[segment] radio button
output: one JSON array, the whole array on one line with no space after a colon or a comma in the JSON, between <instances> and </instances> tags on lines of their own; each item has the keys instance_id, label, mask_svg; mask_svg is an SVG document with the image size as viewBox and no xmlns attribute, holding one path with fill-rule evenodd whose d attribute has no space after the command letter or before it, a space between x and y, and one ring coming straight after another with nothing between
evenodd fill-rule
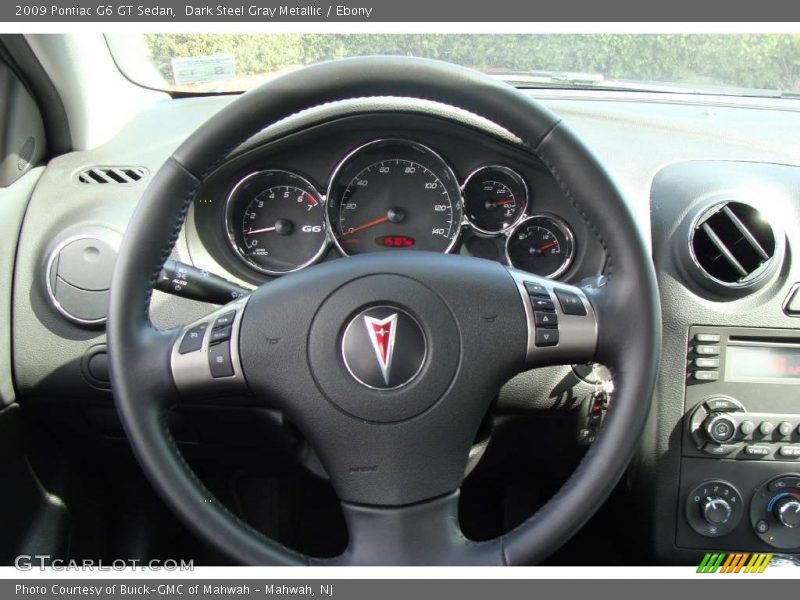
<instances>
[{"instance_id":1,"label":"radio button","mask_svg":"<svg viewBox=\"0 0 800 600\"><path fill-rule=\"evenodd\" d=\"M702 449L705 453L716 456L726 456L739 449L738 444L719 444L711 442L707 442Z\"/></svg>"},{"instance_id":2,"label":"radio button","mask_svg":"<svg viewBox=\"0 0 800 600\"><path fill-rule=\"evenodd\" d=\"M703 333L699 333L695 335L695 341L702 343L719 343L721 338L720 334Z\"/></svg>"},{"instance_id":3,"label":"radio button","mask_svg":"<svg viewBox=\"0 0 800 600\"><path fill-rule=\"evenodd\" d=\"M723 413L712 416L706 423L706 431L709 437L714 441L718 443L724 443L729 441L735 436L737 428L736 422L727 413Z\"/></svg>"},{"instance_id":4,"label":"radio button","mask_svg":"<svg viewBox=\"0 0 800 600\"><path fill-rule=\"evenodd\" d=\"M779 454L783 457L791 458L795 458L800 457L800 446L782 446L779 451Z\"/></svg>"},{"instance_id":5,"label":"radio button","mask_svg":"<svg viewBox=\"0 0 800 600\"><path fill-rule=\"evenodd\" d=\"M744 449L745 454L752 456L766 456L770 454L771 450L769 446L761 445L747 445Z\"/></svg>"},{"instance_id":6,"label":"radio button","mask_svg":"<svg viewBox=\"0 0 800 600\"><path fill-rule=\"evenodd\" d=\"M755 426L753 422L748 420L746 420L741 422L739 428L741 433L746 436L751 434L755 431Z\"/></svg>"},{"instance_id":7,"label":"radio button","mask_svg":"<svg viewBox=\"0 0 800 600\"><path fill-rule=\"evenodd\" d=\"M699 370L693 372L693 376L695 380L700 381L717 381L719 378L719 372L714 370Z\"/></svg>"},{"instance_id":8,"label":"radio button","mask_svg":"<svg viewBox=\"0 0 800 600\"><path fill-rule=\"evenodd\" d=\"M791 435L793 428L793 424L783 421L778 426L778 431L781 437L788 437Z\"/></svg>"},{"instance_id":9,"label":"radio button","mask_svg":"<svg viewBox=\"0 0 800 600\"><path fill-rule=\"evenodd\" d=\"M709 398L705 402L705 406L709 412L722 411L744 411L744 407L737 401L731 398L721 396Z\"/></svg>"},{"instance_id":10,"label":"radio button","mask_svg":"<svg viewBox=\"0 0 800 600\"><path fill-rule=\"evenodd\" d=\"M694 366L701 368L713 368L715 369L719 367L719 358L695 358L693 362Z\"/></svg>"},{"instance_id":11,"label":"radio button","mask_svg":"<svg viewBox=\"0 0 800 600\"><path fill-rule=\"evenodd\" d=\"M768 421L762 421L759 426L759 433L763 436L767 436L771 434L774 428L773 424Z\"/></svg>"},{"instance_id":12,"label":"radio button","mask_svg":"<svg viewBox=\"0 0 800 600\"><path fill-rule=\"evenodd\" d=\"M700 355L711 356L716 356L720 354L720 345L696 345L695 350L696 354Z\"/></svg>"}]
</instances>

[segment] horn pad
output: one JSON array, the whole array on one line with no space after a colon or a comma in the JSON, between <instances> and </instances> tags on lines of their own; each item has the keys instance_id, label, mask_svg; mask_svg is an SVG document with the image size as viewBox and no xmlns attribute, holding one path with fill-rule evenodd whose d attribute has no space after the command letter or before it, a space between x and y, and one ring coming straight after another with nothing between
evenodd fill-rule
<instances>
[{"instance_id":1,"label":"horn pad","mask_svg":"<svg viewBox=\"0 0 800 600\"><path fill-rule=\"evenodd\" d=\"M444 395L455 375L460 356L460 336L454 317L440 296L424 284L403 275L377 274L359 278L337 289L321 305L314 318L309 332L308 351L312 374L320 390L330 401L349 414L363 420L387 423L409 419L429 409Z\"/></svg>"}]
</instances>

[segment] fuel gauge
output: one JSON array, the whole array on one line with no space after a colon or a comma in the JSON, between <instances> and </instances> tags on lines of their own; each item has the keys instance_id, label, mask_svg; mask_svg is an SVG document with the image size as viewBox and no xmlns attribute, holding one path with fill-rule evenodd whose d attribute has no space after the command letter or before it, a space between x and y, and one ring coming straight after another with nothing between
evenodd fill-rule
<instances>
[{"instance_id":1,"label":"fuel gauge","mask_svg":"<svg viewBox=\"0 0 800 600\"><path fill-rule=\"evenodd\" d=\"M528 200L527 185L520 175L507 167L499 166L487 166L474 171L467 179L463 188L465 215L474 229L482 234L493 235L504 233L514 226L524 215Z\"/></svg>"},{"instance_id":2,"label":"fuel gauge","mask_svg":"<svg viewBox=\"0 0 800 600\"><path fill-rule=\"evenodd\" d=\"M540 214L532 216L522 221L508 236L506 243L506 257L509 264L515 267L540 276L551 278L557 278L567 270L572 262L574 251L573 235L566 223L553 216Z\"/></svg>"}]
</instances>

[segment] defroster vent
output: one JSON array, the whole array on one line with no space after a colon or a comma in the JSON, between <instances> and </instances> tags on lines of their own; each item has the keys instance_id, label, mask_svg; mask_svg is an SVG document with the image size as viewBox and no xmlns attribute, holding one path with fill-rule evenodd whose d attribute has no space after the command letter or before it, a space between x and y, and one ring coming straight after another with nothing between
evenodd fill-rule
<instances>
[{"instance_id":1,"label":"defroster vent","mask_svg":"<svg viewBox=\"0 0 800 600\"><path fill-rule=\"evenodd\" d=\"M85 184L135 184L147 176L148 170L144 167L128 166L93 167L85 169L76 174L76 178L78 182Z\"/></svg>"}]
</instances>

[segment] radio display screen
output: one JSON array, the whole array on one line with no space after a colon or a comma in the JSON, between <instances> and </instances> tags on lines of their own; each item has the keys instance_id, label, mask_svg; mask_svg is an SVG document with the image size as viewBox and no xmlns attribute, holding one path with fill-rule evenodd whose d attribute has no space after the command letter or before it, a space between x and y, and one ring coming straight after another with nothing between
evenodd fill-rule
<instances>
[{"instance_id":1,"label":"radio display screen","mask_svg":"<svg viewBox=\"0 0 800 600\"><path fill-rule=\"evenodd\" d=\"M759 346L751 345L733 345L729 344L725 356L726 381L774 383L800 383L800 346L795 347L772 345Z\"/></svg>"}]
</instances>

